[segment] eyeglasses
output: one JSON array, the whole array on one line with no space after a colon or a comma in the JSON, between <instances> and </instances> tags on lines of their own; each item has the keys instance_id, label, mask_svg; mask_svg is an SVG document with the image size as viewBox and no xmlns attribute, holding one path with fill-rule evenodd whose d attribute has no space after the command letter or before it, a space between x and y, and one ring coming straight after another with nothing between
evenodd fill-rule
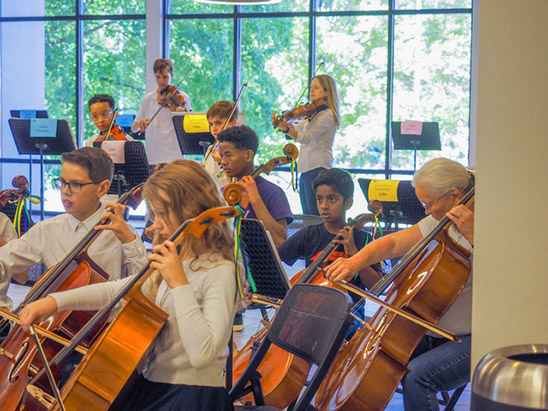
<instances>
[{"instance_id":1,"label":"eyeglasses","mask_svg":"<svg viewBox=\"0 0 548 411\"><path fill-rule=\"evenodd\" d=\"M450 193L450 191L448 191L440 196L434 200L428 203L421 202L422 207L427 211L430 211L433 206L442 198Z\"/></svg>"},{"instance_id":2,"label":"eyeglasses","mask_svg":"<svg viewBox=\"0 0 548 411\"><path fill-rule=\"evenodd\" d=\"M110 112L105 112L101 114L93 115L91 116L91 120L96 121L104 119L109 119L111 116L113 112L114 111L108 111Z\"/></svg>"},{"instance_id":3,"label":"eyeglasses","mask_svg":"<svg viewBox=\"0 0 548 411\"><path fill-rule=\"evenodd\" d=\"M60 178L56 178L53 180L56 187L56 188L61 190L68 186L69 187L69 191L74 194L81 192L83 186L94 184L98 184L100 182L89 182L85 183L73 182L67 182Z\"/></svg>"}]
</instances>

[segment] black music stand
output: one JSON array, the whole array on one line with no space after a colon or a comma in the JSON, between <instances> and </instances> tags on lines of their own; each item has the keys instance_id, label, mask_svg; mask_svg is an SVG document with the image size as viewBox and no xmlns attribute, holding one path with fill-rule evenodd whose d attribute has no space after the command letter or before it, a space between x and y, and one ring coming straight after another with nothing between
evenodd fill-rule
<instances>
[{"instance_id":1,"label":"black music stand","mask_svg":"<svg viewBox=\"0 0 548 411\"><path fill-rule=\"evenodd\" d=\"M439 126L437 122L422 122L422 131L420 135L408 134L401 134L401 122L392 122L391 125L392 133L392 137L394 144L394 149L399 150L414 150L414 171L416 171L417 157L417 150L441 150L441 144L439 132Z\"/></svg>"},{"instance_id":2,"label":"black music stand","mask_svg":"<svg viewBox=\"0 0 548 411\"><path fill-rule=\"evenodd\" d=\"M283 299L291 286L283 267L281 261L271 237L267 233L262 222L255 219L242 219L240 233L242 246L245 253L249 271L256 288L255 294L276 299Z\"/></svg>"},{"instance_id":3,"label":"black music stand","mask_svg":"<svg viewBox=\"0 0 548 411\"><path fill-rule=\"evenodd\" d=\"M113 183L109 189L108 194L116 194L120 196L134 187L146 181L149 175L149 167L144 144L140 141L112 141L108 143L124 144L124 153L125 161L123 164L119 163L114 163L114 168ZM92 143L94 147L102 148L103 142L96 141Z\"/></svg>"},{"instance_id":4,"label":"black music stand","mask_svg":"<svg viewBox=\"0 0 548 411\"><path fill-rule=\"evenodd\" d=\"M8 120L19 154L38 154L40 157L40 170L41 178L40 191L40 211L41 219L44 220L44 155L60 155L66 152L70 152L76 149L76 142L69 124L68 120L57 120L56 136L52 137L31 137L30 128L31 130L31 119L12 118Z\"/></svg>"},{"instance_id":5,"label":"black music stand","mask_svg":"<svg viewBox=\"0 0 548 411\"><path fill-rule=\"evenodd\" d=\"M205 113L192 112L194 113L181 112L181 115L174 111L172 118L175 131L182 154L201 154L205 155L208 147L215 142L215 139L208 129L208 132L203 131L203 127L200 127L205 118ZM190 124L194 124L198 127L193 127L187 124L187 128L185 130L185 119L188 115L187 122Z\"/></svg>"},{"instance_id":6,"label":"black music stand","mask_svg":"<svg viewBox=\"0 0 548 411\"><path fill-rule=\"evenodd\" d=\"M25 119L36 118L48 118L48 114L46 110L10 110L10 114L12 118L21 118Z\"/></svg>"},{"instance_id":7,"label":"black music stand","mask_svg":"<svg viewBox=\"0 0 548 411\"><path fill-rule=\"evenodd\" d=\"M388 230L394 223L394 228L398 230L398 223L409 224L414 224L425 217L425 211L417 197L410 181L399 181L397 188L397 201L387 201L380 198L369 198L369 187L372 179L359 178L358 182L367 202L374 200L380 200L383 206L383 213L385 216L385 225ZM391 182L393 180L384 180Z\"/></svg>"}]
</instances>

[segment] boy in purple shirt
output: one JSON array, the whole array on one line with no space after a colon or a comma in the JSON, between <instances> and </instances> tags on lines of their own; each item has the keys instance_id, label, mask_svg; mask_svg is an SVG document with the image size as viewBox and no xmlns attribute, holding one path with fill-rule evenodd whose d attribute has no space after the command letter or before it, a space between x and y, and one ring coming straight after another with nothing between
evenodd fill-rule
<instances>
[{"instance_id":1,"label":"boy in purple shirt","mask_svg":"<svg viewBox=\"0 0 548 411\"><path fill-rule=\"evenodd\" d=\"M270 232L276 247L287 239L287 226L293 219L287 198L282 189L260 176L254 179L251 174L254 170L254 157L258 148L258 137L252 129L246 126L234 126L223 131L217 135L217 141L219 145L219 153L221 157L221 164L227 177L234 178L245 187L249 196L249 204L244 215L245 218L255 218L261 221ZM233 330L240 331L244 328L242 310L235 315Z\"/></svg>"},{"instance_id":2,"label":"boy in purple shirt","mask_svg":"<svg viewBox=\"0 0 548 411\"><path fill-rule=\"evenodd\" d=\"M287 198L283 190L276 185L259 176L254 179L251 174L254 170L254 157L258 148L258 137L252 129L246 126L236 126L225 130L217 136L221 161L225 174L229 177L234 178L245 187L249 195L249 205L244 216L246 218L255 218L261 221L270 232L276 246L280 245L287 237L287 226L293 219Z\"/></svg>"}]
</instances>

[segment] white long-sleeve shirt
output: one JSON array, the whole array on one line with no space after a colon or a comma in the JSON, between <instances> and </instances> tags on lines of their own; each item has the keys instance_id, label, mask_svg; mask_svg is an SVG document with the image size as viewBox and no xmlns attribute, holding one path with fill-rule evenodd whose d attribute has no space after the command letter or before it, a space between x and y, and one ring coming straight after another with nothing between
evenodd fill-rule
<instances>
[{"instance_id":1,"label":"white long-sleeve shirt","mask_svg":"<svg viewBox=\"0 0 548 411\"><path fill-rule=\"evenodd\" d=\"M154 119L147 127L145 132L146 152L149 164L154 165L163 162L167 163L183 157L177 139L172 119L172 111L167 107L162 107ZM153 92L146 94L132 125L133 130L138 130L138 121L144 119L151 119L161 106L158 102L158 90L153 91ZM183 92L186 100L185 107L186 111L190 111L191 107L190 98Z\"/></svg>"},{"instance_id":2,"label":"white long-sleeve shirt","mask_svg":"<svg viewBox=\"0 0 548 411\"><path fill-rule=\"evenodd\" d=\"M300 153L298 159L298 172L303 173L319 167L331 168L333 160L333 145L337 127L333 113L330 109L324 109L313 116L311 120L305 120L295 124L295 129L298 134L296 140L300 145Z\"/></svg>"},{"instance_id":3,"label":"white long-sleeve shirt","mask_svg":"<svg viewBox=\"0 0 548 411\"><path fill-rule=\"evenodd\" d=\"M43 263L49 268L61 260L76 244L99 220L104 211L101 207L83 222L68 214L62 214L50 219L39 222L20 238L12 241L0 248L0 306L11 311L13 301L6 295L12 275L23 271L39 263ZM98 235L89 248L88 253L92 260L104 270L109 276L109 280L115 280L137 272L147 263L146 249L140 238L132 227L128 225L131 231L136 235L136 239L130 243L122 244L111 231L106 230Z\"/></svg>"},{"instance_id":4,"label":"white long-sleeve shirt","mask_svg":"<svg viewBox=\"0 0 548 411\"><path fill-rule=\"evenodd\" d=\"M190 259L182 262L189 284L170 289L162 280L154 302L170 316L156 340L144 371L144 377L151 381L163 383L223 387L223 372L228 351L227 346L231 332L232 322L236 309L236 285L234 263L226 260L216 254L204 254L194 262ZM111 300L129 279L124 279L119 281L96 284L64 292L51 294L56 301L59 309L97 310Z\"/></svg>"}]
</instances>

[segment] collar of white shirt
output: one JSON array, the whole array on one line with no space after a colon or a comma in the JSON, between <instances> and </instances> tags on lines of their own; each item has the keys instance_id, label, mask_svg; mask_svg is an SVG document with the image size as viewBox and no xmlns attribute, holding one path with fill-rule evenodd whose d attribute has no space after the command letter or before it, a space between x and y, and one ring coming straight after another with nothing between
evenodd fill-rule
<instances>
[{"instance_id":1,"label":"collar of white shirt","mask_svg":"<svg viewBox=\"0 0 548 411\"><path fill-rule=\"evenodd\" d=\"M80 223L82 223L86 230L86 232L91 230L99 220L102 215L103 215L104 211L101 205L97 211L85 220L81 221L76 218L72 215L67 214L67 222L70 228L71 232L76 232Z\"/></svg>"}]
</instances>

